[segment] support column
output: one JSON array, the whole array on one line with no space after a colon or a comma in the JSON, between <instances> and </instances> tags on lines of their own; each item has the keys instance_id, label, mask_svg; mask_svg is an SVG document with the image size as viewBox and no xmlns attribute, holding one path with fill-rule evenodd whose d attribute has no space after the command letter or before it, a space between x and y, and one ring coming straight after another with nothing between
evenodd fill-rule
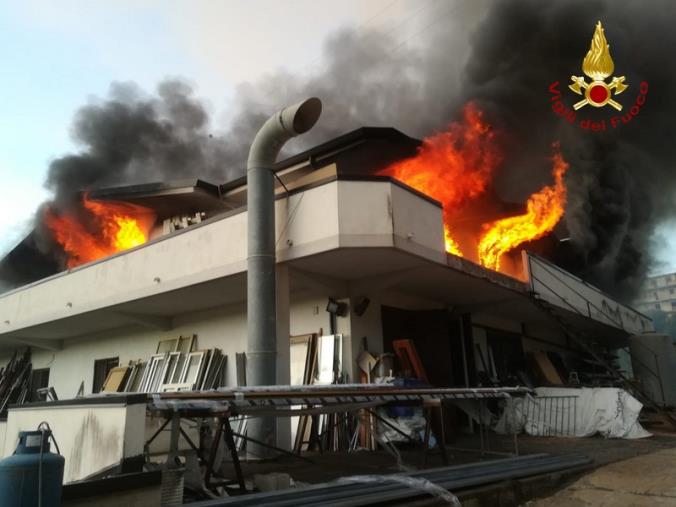
<instances>
[{"instance_id":1,"label":"support column","mask_svg":"<svg viewBox=\"0 0 676 507\"><path fill-rule=\"evenodd\" d=\"M276 291L276 354L276 385L290 385L290 298L289 269L286 264L277 264L276 269L277 286ZM291 422L289 417L276 418L276 446L282 449L292 450L291 436Z\"/></svg>"},{"instance_id":2,"label":"support column","mask_svg":"<svg viewBox=\"0 0 676 507\"><path fill-rule=\"evenodd\" d=\"M472 328L472 323L471 314L463 314L461 317L461 334L463 346L465 371L468 383L467 387L476 386L478 381L477 376L475 358L475 349Z\"/></svg>"},{"instance_id":3,"label":"support column","mask_svg":"<svg viewBox=\"0 0 676 507\"><path fill-rule=\"evenodd\" d=\"M345 298L338 301L347 304L349 309L348 314L344 317L336 317L336 334L342 334L342 355L340 359L341 363L341 371L348 374L350 382L355 382L354 371L354 366L356 359L356 357L353 352L352 339L352 323L353 308L352 306L353 302L352 298Z\"/></svg>"}]
</instances>

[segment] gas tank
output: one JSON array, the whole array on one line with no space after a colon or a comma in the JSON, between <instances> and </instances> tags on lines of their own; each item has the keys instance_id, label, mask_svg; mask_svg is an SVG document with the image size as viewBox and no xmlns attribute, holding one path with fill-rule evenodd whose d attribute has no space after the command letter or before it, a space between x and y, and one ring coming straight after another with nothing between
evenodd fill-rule
<instances>
[{"instance_id":1,"label":"gas tank","mask_svg":"<svg viewBox=\"0 0 676 507\"><path fill-rule=\"evenodd\" d=\"M49 438L52 431L25 431L19 433L19 442L14 454L0 461L0 506L5 507L57 507L61 505L61 494L65 459L61 455L50 452ZM39 501L40 493L42 498L41 505Z\"/></svg>"}]
</instances>

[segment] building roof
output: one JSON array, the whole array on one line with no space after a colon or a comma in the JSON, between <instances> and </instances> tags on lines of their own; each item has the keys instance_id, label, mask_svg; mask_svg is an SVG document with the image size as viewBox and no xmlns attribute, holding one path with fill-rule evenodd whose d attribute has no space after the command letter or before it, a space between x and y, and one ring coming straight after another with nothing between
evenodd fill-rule
<instances>
[{"instance_id":1,"label":"building roof","mask_svg":"<svg viewBox=\"0 0 676 507\"><path fill-rule=\"evenodd\" d=\"M157 182L144 184L120 186L93 190L88 194L90 198L96 200L118 200L147 207L153 209L160 219L172 216L195 213L200 211L227 210L227 205L221 200L219 186L197 179L165 182Z\"/></svg>"},{"instance_id":2,"label":"building roof","mask_svg":"<svg viewBox=\"0 0 676 507\"><path fill-rule=\"evenodd\" d=\"M408 136L395 128L387 127L361 127L278 162L274 165L274 171L278 173L299 164L308 163L314 168L341 161L340 169L343 174L373 174L395 161L415 155L422 141ZM222 184L220 188L223 194L231 190L246 184L246 175Z\"/></svg>"}]
</instances>

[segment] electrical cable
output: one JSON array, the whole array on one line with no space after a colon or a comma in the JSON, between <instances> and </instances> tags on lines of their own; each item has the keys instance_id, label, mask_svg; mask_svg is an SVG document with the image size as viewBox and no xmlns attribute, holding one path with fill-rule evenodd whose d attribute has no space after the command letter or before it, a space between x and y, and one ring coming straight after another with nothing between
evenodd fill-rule
<instances>
[{"instance_id":1,"label":"electrical cable","mask_svg":"<svg viewBox=\"0 0 676 507\"><path fill-rule=\"evenodd\" d=\"M458 9L458 4L454 4L450 9L439 15L434 17L434 20L402 41L391 50L392 54L396 52L400 49L408 42L412 39L425 32L440 21L444 19L447 15L452 13Z\"/></svg>"},{"instance_id":2,"label":"electrical cable","mask_svg":"<svg viewBox=\"0 0 676 507\"><path fill-rule=\"evenodd\" d=\"M293 219L294 218L299 206L301 203L306 192L302 192L297 203L296 204L289 215L284 226L280 232L279 237L277 238L275 246L277 246Z\"/></svg>"},{"instance_id":3,"label":"electrical cable","mask_svg":"<svg viewBox=\"0 0 676 507\"><path fill-rule=\"evenodd\" d=\"M301 201L304 194L303 192L298 202L287 219L287 220L275 243L275 247L278 245L293 217L297 208ZM288 204L288 200L290 193L288 189L277 173L273 169L272 172L274 176L285 190L287 202Z\"/></svg>"},{"instance_id":4,"label":"electrical cable","mask_svg":"<svg viewBox=\"0 0 676 507\"><path fill-rule=\"evenodd\" d=\"M423 12L427 10L432 6L436 6L441 0L430 0L421 7L415 10L411 13L403 16L403 20L391 26L387 29L382 29L382 33L385 35L389 35L397 31L404 25L420 15ZM355 28L355 32L363 31L372 20L378 17L391 8L399 0L394 0L364 22L360 24ZM307 67L312 67L322 60L325 55L320 55L307 65ZM396 48L400 48L405 42L421 33L420 31L407 38L401 43L396 46ZM364 35L367 37L378 32L370 32ZM438 16L433 16L434 20L438 20Z\"/></svg>"},{"instance_id":5,"label":"electrical cable","mask_svg":"<svg viewBox=\"0 0 676 507\"><path fill-rule=\"evenodd\" d=\"M42 507L43 487L43 477L42 473L43 457L43 451L45 436L45 431L43 427L41 422L37 429L41 431L40 451L39 466L38 489L38 507Z\"/></svg>"},{"instance_id":6,"label":"electrical cable","mask_svg":"<svg viewBox=\"0 0 676 507\"><path fill-rule=\"evenodd\" d=\"M47 421L43 421L38 425L37 430L41 432L40 451L38 486L38 507L42 507L43 489L43 459L45 438L45 434L48 433L49 438L53 441L57 452L60 456L60 450L52 431Z\"/></svg>"}]
</instances>

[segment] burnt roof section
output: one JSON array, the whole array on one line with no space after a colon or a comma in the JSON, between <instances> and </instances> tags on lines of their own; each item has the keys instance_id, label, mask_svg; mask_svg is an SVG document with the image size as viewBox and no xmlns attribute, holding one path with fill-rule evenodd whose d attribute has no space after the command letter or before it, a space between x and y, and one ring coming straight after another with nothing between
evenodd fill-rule
<instances>
[{"instance_id":1,"label":"burnt roof section","mask_svg":"<svg viewBox=\"0 0 676 507\"><path fill-rule=\"evenodd\" d=\"M28 235L3 257L0 261L0 292L8 288L14 287L35 281L52 275L60 270L60 266L57 259L42 252L37 243L35 231L31 231Z\"/></svg>"},{"instance_id":2,"label":"burnt roof section","mask_svg":"<svg viewBox=\"0 0 676 507\"><path fill-rule=\"evenodd\" d=\"M150 208L154 210L159 219L180 215L202 212L225 210L229 209L220 197L219 186L197 179L142 184L99 189L90 191L89 198L96 200L118 200Z\"/></svg>"},{"instance_id":3,"label":"burnt roof section","mask_svg":"<svg viewBox=\"0 0 676 507\"><path fill-rule=\"evenodd\" d=\"M123 201L153 209L159 220L179 215L189 215L199 212L211 212L212 215L227 211L231 208L221 199L218 186L198 179L123 186L92 190L88 193L89 199ZM46 252L39 248L35 231L33 230L0 260L0 293L5 289L31 283L59 272L62 267L52 251Z\"/></svg>"},{"instance_id":4,"label":"burnt roof section","mask_svg":"<svg viewBox=\"0 0 676 507\"><path fill-rule=\"evenodd\" d=\"M278 162L273 171L278 172L302 163L308 163L310 171L335 164L337 168L332 178L378 178L378 172L394 162L414 156L422 142L390 127L361 127ZM198 212L209 212L213 215L246 205L246 190L241 192L239 198L223 199L225 192L246 185L246 175L219 186L197 179L181 180L93 189L88 194L90 199L123 201L153 209L159 220L179 215L188 215ZM35 242L35 232L31 233L0 261L0 281L15 287L33 282L59 272L59 262L50 254L44 254Z\"/></svg>"},{"instance_id":5,"label":"burnt roof section","mask_svg":"<svg viewBox=\"0 0 676 507\"><path fill-rule=\"evenodd\" d=\"M395 128L387 127L362 127L280 161L274 165L273 170L277 172L307 161L315 168L336 162L338 175L374 175L392 163L402 159L414 156L422 143L420 140L410 137ZM228 182L220 186L221 194L246 184L246 175Z\"/></svg>"}]
</instances>

